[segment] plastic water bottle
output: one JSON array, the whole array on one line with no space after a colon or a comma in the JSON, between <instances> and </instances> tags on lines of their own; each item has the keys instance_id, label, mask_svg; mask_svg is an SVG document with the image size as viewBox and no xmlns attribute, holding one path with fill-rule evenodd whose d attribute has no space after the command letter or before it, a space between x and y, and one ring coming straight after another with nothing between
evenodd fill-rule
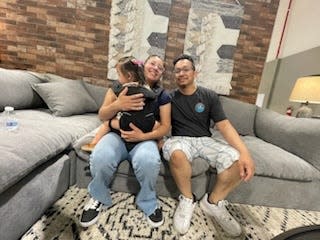
<instances>
[{"instance_id":1,"label":"plastic water bottle","mask_svg":"<svg viewBox=\"0 0 320 240\"><path fill-rule=\"evenodd\" d=\"M15 115L14 108L10 106L6 106L4 109L5 127L6 130L9 131L16 131L18 128L18 123L17 119Z\"/></svg>"}]
</instances>

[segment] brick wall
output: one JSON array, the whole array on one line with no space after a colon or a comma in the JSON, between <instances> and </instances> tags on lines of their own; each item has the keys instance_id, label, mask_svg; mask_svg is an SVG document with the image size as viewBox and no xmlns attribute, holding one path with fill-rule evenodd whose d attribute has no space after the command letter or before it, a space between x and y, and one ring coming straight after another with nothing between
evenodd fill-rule
<instances>
[{"instance_id":1,"label":"brick wall","mask_svg":"<svg viewBox=\"0 0 320 240\"><path fill-rule=\"evenodd\" d=\"M255 103L256 98L267 53L270 41L277 10L279 4L279 0L271 0L267 1L257 0L252 0L248 1L241 1L244 5L244 17L240 29L240 33L236 50L234 57L234 63L233 76L231 84L233 89L231 91L231 97L241 100L245 102Z\"/></svg>"},{"instance_id":2,"label":"brick wall","mask_svg":"<svg viewBox=\"0 0 320 240\"><path fill-rule=\"evenodd\" d=\"M0 7L0 41L1 67L25 69L41 72L49 72L71 78L75 78L84 79L98 85L105 85L107 73L108 39L109 33L109 24L111 1L99 0L90 1L82 0L48 0L44 1L32 0L16 1L10 0L1 0Z\"/></svg>"},{"instance_id":3,"label":"brick wall","mask_svg":"<svg viewBox=\"0 0 320 240\"><path fill-rule=\"evenodd\" d=\"M49 72L75 79L83 79L94 84L106 86L110 83L107 79L109 23L110 16L111 0L23 0L0 0L0 67L26 69L39 72ZM259 85L263 67L268 48L279 0L267 1L253 0L247 1L241 0L241 4L245 5L245 14L234 59L235 63L232 84L231 97L254 103ZM183 49L186 26L190 4L190 0L172 0L172 8L170 14L165 60L168 64L164 84L168 88L174 87L171 74L173 58L182 53Z\"/></svg>"}]
</instances>

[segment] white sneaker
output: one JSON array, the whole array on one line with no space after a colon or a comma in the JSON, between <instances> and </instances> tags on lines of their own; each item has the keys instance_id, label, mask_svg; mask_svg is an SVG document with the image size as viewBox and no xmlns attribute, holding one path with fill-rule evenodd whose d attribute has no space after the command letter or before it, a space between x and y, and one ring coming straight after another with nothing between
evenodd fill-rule
<instances>
[{"instance_id":1,"label":"white sneaker","mask_svg":"<svg viewBox=\"0 0 320 240\"><path fill-rule=\"evenodd\" d=\"M179 202L173 218L173 225L176 230L181 234L185 234L188 230L189 229L192 216L194 209L197 203L192 201L194 200L192 199L187 198L180 194L179 198Z\"/></svg>"},{"instance_id":2,"label":"white sneaker","mask_svg":"<svg viewBox=\"0 0 320 240\"><path fill-rule=\"evenodd\" d=\"M207 214L215 219L217 223L221 226L226 233L231 236L234 237L241 235L242 231L240 224L236 221L228 211L226 207L229 203L225 200L220 200L217 204L217 205L209 203L208 200L208 194L205 194L203 198L201 199L200 204L200 208Z\"/></svg>"}]
</instances>

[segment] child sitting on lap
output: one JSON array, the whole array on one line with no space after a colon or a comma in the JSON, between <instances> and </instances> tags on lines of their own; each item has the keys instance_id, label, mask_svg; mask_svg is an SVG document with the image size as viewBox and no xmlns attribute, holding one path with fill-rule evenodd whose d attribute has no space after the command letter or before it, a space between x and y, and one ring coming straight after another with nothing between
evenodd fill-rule
<instances>
[{"instance_id":1,"label":"child sitting on lap","mask_svg":"<svg viewBox=\"0 0 320 240\"><path fill-rule=\"evenodd\" d=\"M140 93L143 93L145 100L145 104L142 110L136 111L127 111L119 112L115 118L109 121L103 122L99 128L95 136L91 142L81 147L82 150L91 152L100 139L107 133L111 131L115 132L120 135L119 129L127 131L132 130L128 124L132 123L144 132L149 132L158 126L154 114L156 107L156 95L145 82L142 62L132 57L124 57L119 60L116 66L116 69L119 77L119 81L117 81L113 84L112 89L117 96L126 88L128 88L127 96ZM139 142L126 142L127 151L129 151Z\"/></svg>"}]
</instances>

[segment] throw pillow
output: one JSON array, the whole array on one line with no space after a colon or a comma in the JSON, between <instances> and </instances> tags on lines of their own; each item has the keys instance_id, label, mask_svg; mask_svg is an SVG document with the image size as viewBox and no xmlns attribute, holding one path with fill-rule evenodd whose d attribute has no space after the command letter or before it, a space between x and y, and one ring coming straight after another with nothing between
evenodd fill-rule
<instances>
[{"instance_id":1,"label":"throw pillow","mask_svg":"<svg viewBox=\"0 0 320 240\"><path fill-rule=\"evenodd\" d=\"M106 93L108 89L105 87L95 85L88 83L85 82L85 86L90 95L91 95L96 102L99 108L100 108L104 101Z\"/></svg>"},{"instance_id":2,"label":"throw pillow","mask_svg":"<svg viewBox=\"0 0 320 240\"><path fill-rule=\"evenodd\" d=\"M99 108L101 106L104 100L107 89L107 88L100 86L94 85L90 83L84 82L85 83L84 85L86 88L88 92L96 102ZM70 81L74 81L74 80L57 75L49 73L45 73L44 76L47 82L53 82Z\"/></svg>"},{"instance_id":3,"label":"throw pillow","mask_svg":"<svg viewBox=\"0 0 320 240\"><path fill-rule=\"evenodd\" d=\"M8 69L0 68L0 83L1 87L0 94L0 111L3 111L5 106L11 106L17 109L27 109L34 108L45 107L45 104L35 91L34 93L32 88L32 84L41 83L42 79L34 75L27 71L23 70Z\"/></svg>"},{"instance_id":4,"label":"throw pillow","mask_svg":"<svg viewBox=\"0 0 320 240\"><path fill-rule=\"evenodd\" d=\"M73 80L71 81L49 82L50 83L34 84L33 87L34 89L41 97L48 106L55 116L63 116L63 117L91 112L95 112L99 109L94 99L91 97L86 89L82 80Z\"/></svg>"}]
</instances>

